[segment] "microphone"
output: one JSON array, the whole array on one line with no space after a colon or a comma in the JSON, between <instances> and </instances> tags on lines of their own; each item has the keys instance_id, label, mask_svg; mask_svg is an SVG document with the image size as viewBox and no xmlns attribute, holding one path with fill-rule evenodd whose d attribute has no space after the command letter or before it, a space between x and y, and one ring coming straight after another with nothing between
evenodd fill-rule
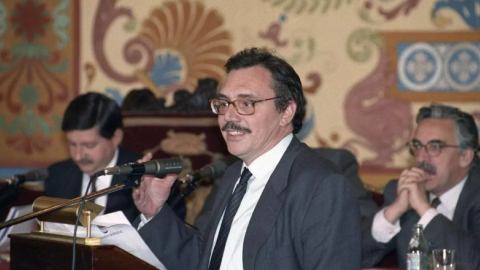
<instances>
[{"instance_id":1,"label":"microphone","mask_svg":"<svg viewBox=\"0 0 480 270\"><path fill-rule=\"evenodd\" d=\"M177 181L178 180L184 183L190 183L195 182L204 178L217 178L223 176L227 168L235 162L239 160L236 156L228 156L218 160L210 164L206 165L199 170L188 174L187 175L178 177Z\"/></svg>"},{"instance_id":2,"label":"microphone","mask_svg":"<svg viewBox=\"0 0 480 270\"><path fill-rule=\"evenodd\" d=\"M24 174L18 174L8 178L0 178L0 184L4 184L4 183L10 186L23 184L25 182L29 182L42 181L48 178L49 174L47 169L38 169L40 170L35 170L28 172Z\"/></svg>"},{"instance_id":3,"label":"microphone","mask_svg":"<svg viewBox=\"0 0 480 270\"><path fill-rule=\"evenodd\" d=\"M158 159L152 160L142 163L129 163L122 165L113 167L109 167L94 174L94 177L109 175L122 175L137 176L147 174L155 175L157 177L162 178L169 174L176 174L180 173L183 169L183 163L182 159L178 158L170 158L166 159Z\"/></svg>"},{"instance_id":4,"label":"microphone","mask_svg":"<svg viewBox=\"0 0 480 270\"><path fill-rule=\"evenodd\" d=\"M196 186L196 181L200 180L204 178L217 178L223 176L227 168L234 163L240 159L235 156L232 155L225 157L203 167L199 170L192 173L190 173L185 176L180 176L176 179L188 185L183 189L182 193L176 196L176 197L170 204L171 207L175 207L182 199L192 193Z\"/></svg>"}]
</instances>

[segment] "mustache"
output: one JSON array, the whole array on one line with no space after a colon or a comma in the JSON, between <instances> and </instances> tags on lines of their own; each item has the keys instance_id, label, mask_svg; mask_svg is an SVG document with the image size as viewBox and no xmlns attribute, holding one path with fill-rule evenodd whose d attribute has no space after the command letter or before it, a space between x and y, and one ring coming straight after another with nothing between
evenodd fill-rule
<instances>
[{"instance_id":1,"label":"mustache","mask_svg":"<svg viewBox=\"0 0 480 270\"><path fill-rule=\"evenodd\" d=\"M241 126L233 122L227 122L222 128L221 130L224 131L230 130L234 130L246 133L250 133L253 132L249 129Z\"/></svg>"},{"instance_id":2,"label":"mustache","mask_svg":"<svg viewBox=\"0 0 480 270\"><path fill-rule=\"evenodd\" d=\"M423 161L418 163L417 164L417 168L419 168L427 172L435 174L436 172L436 168L432 165L429 163L425 161Z\"/></svg>"},{"instance_id":3,"label":"mustache","mask_svg":"<svg viewBox=\"0 0 480 270\"><path fill-rule=\"evenodd\" d=\"M87 159L82 159L74 161L78 164L86 165L93 164L93 160Z\"/></svg>"}]
</instances>

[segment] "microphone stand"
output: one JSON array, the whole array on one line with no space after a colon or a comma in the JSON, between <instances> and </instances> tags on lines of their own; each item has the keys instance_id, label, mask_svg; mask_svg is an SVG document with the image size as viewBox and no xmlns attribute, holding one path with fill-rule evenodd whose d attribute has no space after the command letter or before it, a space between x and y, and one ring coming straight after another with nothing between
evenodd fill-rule
<instances>
[{"instance_id":1,"label":"microphone stand","mask_svg":"<svg viewBox=\"0 0 480 270\"><path fill-rule=\"evenodd\" d=\"M178 194L170 205L173 208L184 198L191 194L194 190L196 187L196 182L201 179L196 179L193 177L191 177L191 179L188 183L188 184L183 190L180 194Z\"/></svg>"},{"instance_id":2,"label":"microphone stand","mask_svg":"<svg viewBox=\"0 0 480 270\"><path fill-rule=\"evenodd\" d=\"M45 214L61 209L80 203L82 200L83 196L80 196L69 200L63 203L56 205L50 207L42 210L25 215L8 221L0 223L0 229L8 227L25 221L30 220L39 216ZM138 186L140 183L141 175L132 175L134 176L129 176L128 180L105 189L100 190L96 192L88 194L85 200L91 200L123 189L127 189Z\"/></svg>"}]
</instances>

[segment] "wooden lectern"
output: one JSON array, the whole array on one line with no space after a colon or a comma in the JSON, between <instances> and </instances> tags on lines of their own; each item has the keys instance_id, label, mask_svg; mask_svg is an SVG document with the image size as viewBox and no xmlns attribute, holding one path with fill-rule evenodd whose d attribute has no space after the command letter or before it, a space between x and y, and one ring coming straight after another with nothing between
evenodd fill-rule
<instances>
[{"instance_id":1,"label":"wooden lectern","mask_svg":"<svg viewBox=\"0 0 480 270\"><path fill-rule=\"evenodd\" d=\"M87 227L86 237L77 237L76 242L75 270L133 269L146 270L152 270L157 268L121 249L115 246L107 245L101 245L100 238L91 237L91 221L105 208L87 201L81 212L78 205L74 205L62 208L58 211L38 214L63 204L66 205L71 201L65 199L44 197L38 197L33 204L34 212L30 215L37 215L37 218L40 222L40 230L29 233L9 235L10 239L10 270L30 270L37 269L60 270L71 269L72 261L73 237L68 235L55 234L44 231L44 222L53 222L69 224L74 224L78 216L80 226Z\"/></svg>"},{"instance_id":2,"label":"wooden lectern","mask_svg":"<svg viewBox=\"0 0 480 270\"><path fill-rule=\"evenodd\" d=\"M28 233L24 234L9 235L11 240L10 245L10 270L35 270L39 269L60 270L71 269L72 259L72 244L68 243L45 239L40 239L34 235ZM147 270L154 270L158 269L125 251L115 246L90 246L81 244L77 244L76 253L76 270L130 269Z\"/></svg>"}]
</instances>

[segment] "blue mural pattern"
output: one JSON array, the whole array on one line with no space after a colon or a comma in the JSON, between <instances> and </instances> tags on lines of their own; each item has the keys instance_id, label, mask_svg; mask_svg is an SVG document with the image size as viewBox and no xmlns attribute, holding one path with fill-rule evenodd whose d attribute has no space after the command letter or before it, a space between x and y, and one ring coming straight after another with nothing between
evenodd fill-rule
<instances>
[{"instance_id":1,"label":"blue mural pattern","mask_svg":"<svg viewBox=\"0 0 480 270\"><path fill-rule=\"evenodd\" d=\"M438 43L420 43L398 43L397 48L398 62L397 87L399 91L419 91L442 92L463 91L461 92L474 91L480 91L480 42Z\"/></svg>"},{"instance_id":2,"label":"blue mural pattern","mask_svg":"<svg viewBox=\"0 0 480 270\"><path fill-rule=\"evenodd\" d=\"M476 5L480 6L480 0L441 0L436 2L434 7L432 11L432 18L436 18L439 12L443 9L450 9L458 13L463 20L473 29L480 29L480 15L477 8L475 7Z\"/></svg>"}]
</instances>

